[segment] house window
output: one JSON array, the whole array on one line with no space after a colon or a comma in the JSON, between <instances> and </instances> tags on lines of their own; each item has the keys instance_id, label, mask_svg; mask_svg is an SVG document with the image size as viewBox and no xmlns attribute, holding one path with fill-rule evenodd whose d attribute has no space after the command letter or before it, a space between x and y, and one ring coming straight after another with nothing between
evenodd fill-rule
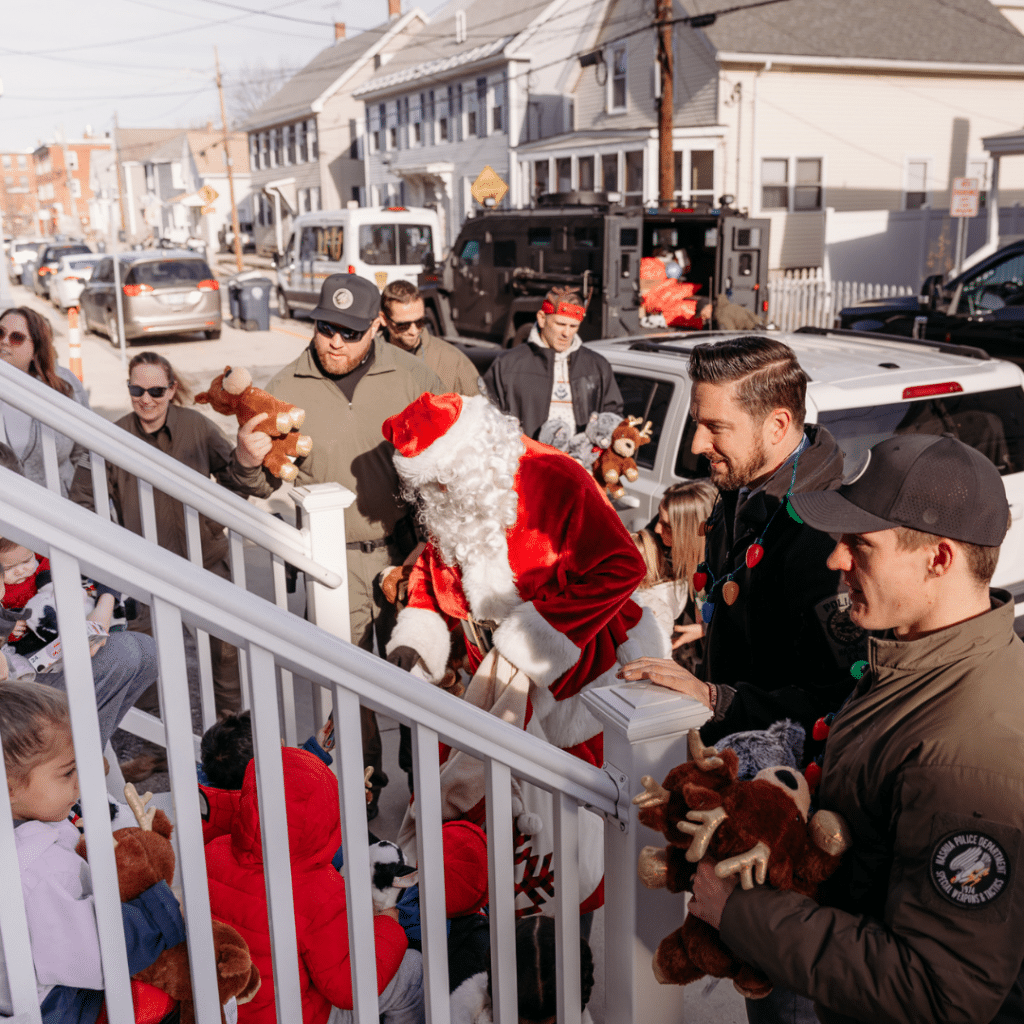
<instances>
[{"instance_id":1,"label":"house window","mask_svg":"<svg viewBox=\"0 0 1024 1024\"><path fill-rule=\"evenodd\" d=\"M27 168L27 159L24 154L20 154L17 158L18 165L19 169L23 169Z\"/></svg>"},{"instance_id":2,"label":"house window","mask_svg":"<svg viewBox=\"0 0 1024 1024\"><path fill-rule=\"evenodd\" d=\"M595 187L594 170L594 156L578 157L578 188L582 191L593 191Z\"/></svg>"},{"instance_id":3,"label":"house window","mask_svg":"<svg viewBox=\"0 0 1024 1024\"><path fill-rule=\"evenodd\" d=\"M487 103L487 81L486 77L480 77L476 79L476 107L477 105L479 131L471 134L477 134L481 137L485 137L487 133L486 115Z\"/></svg>"},{"instance_id":4,"label":"house window","mask_svg":"<svg viewBox=\"0 0 1024 1024\"><path fill-rule=\"evenodd\" d=\"M3 154L1 159L3 168L11 168L12 164L12 159L11 155L7 154Z\"/></svg>"},{"instance_id":5,"label":"house window","mask_svg":"<svg viewBox=\"0 0 1024 1024\"><path fill-rule=\"evenodd\" d=\"M536 197L549 192L549 161L546 159L534 162L534 196Z\"/></svg>"},{"instance_id":6,"label":"house window","mask_svg":"<svg viewBox=\"0 0 1024 1024\"><path fill-rule=\"evenodd\" d=\"M29 185L29 178L25 175L21 175L19 181L20 179L20 187L25 190L27 190Z\"/></svg>"},{"instance_id":7,"label":"house window","mask_svg":"<svg viewBox=\"0 0 1024 1024\"><path fill-rule=\"evenodd\" d=\"M643 198L644 178L644 150L625 152L625 182L626 204L637 205L641 203Z\"/></svg>"},{"instance_id":8,"label":"house window","mask_svg":"<svg viewBox=\"0 0 1024 1024\"><path fill-rule=\"evenodd\" d=\"M797 158L795 162L795 181L793 193L793 210L798 211L813 211L822 209L822 160L818 158Z\"/></svg>"},{"instance_id":9,"label":"house window","mask_svg":"<svg viewBox=\"0 0 1024 1024\"><path fill-rule=\"evenodd\" d=\"M283 166L284 149L283 144L283 128L276 128L271 130L272 141L273 145L273 165L277 167Z\"/></svg>"},{"instance_id":10,"label":"house window","mask_svg":"<svg viewBox=\"0 0 1024 1024\"><path fill-rule=\"evenodd\" d=\"M144 165L146 188L148 192L155 192L156 188L155 183L155 170L153 164L148 163Z\"/></svg>"},{"instance_id":11,"label":"house window","mask_svg":"<svg viewBox=\"0 0 1024 1024\"><path fill-rule=\"evenodd\" d=\"M296 130L296 161L300 163L307 162L308 158L307 149L307 131L306 122L302 121L295 126Z\"/></svg>"},{"instance_id":12,"label":"house window","mask_svg":"<svg viewBox=\"0 0 1024 1024\"><path fill-rule=\"evenodd\" d=\"M249 146L250 164L253 169L260 169L259 157L258 137L255 135L249 135Z\"/></svg>"},{"instance_id":13,"label":"house window","mask_svg":"<svg viewBox=\"0 0 1024 1024\"><path fill-rule=\"evenodd\" d=\"M571 157L565 157L556 159L556 168L557 192L567 192L572 190L572 161Z\"/></svg>"},{"instance_id":14,"label":"house window","mask_svg":"<svg viewBox=\"0 0 1024 1024\"><path fill-rule=\"evenodd\" d=\"M413 125L413 143L418 146L422 144L422 126L420 122L415 122Z\"/></svg>"},{"instance_id":15,"label":"house window","mask_svg":"<svg viewBox=\"0 0 1024 1024\"><path fill-rule=\"evenodd\" d=\"M477 111L474 109L470 109L467 114L467 137L475 137L477 134Z\"/></svg>"},{"instance_id":16,"label":"house window","mask_svg":"<svg viewBox=\"0 0 1024 1024\"><path fill-rule=\"evenodd\" d=\"M307 120L307 133L308 133L310 160L319 160L319 155L318 138L316 120L312 118Z\"/></svg>"},{"instance_id":17,"label":"house window","mask_svg":"<svg viewBox=\"0 0 1024 1024\"><path fill-rule=\"evenodd\" d=\"M434 144L435 140L435 117L436 113L435 96L434 91L430 90L426 96L426 105L424 113L424 119L426 126L426 130L424 138L425 144L430 145Z\"/></svg>"},{"instance_id":18,"label":"house window","mask_svg":"<svg viewBox=\"0 0 1024 1024\"><path fill-rule=\"evenodd\" d=\"M463 87L461 82L456 84L454 96L455 100L455 108L451 111L451 115L455 128L455 141L461 142L464 138L463 129Z\"/></svg>"},{"instance_id":19,"label":"house window","mask_svg":"<svg viewBox=\"0 0 1024 1024\"><path fill-rule=\"evenodd\" d=\"M5 179L5 185L7 189L12 189L14 186L14 180L15 180L13 175L6 175L4 181Z\"/></svg>"},{"instance_id":20,"label":"house window","mask_svg":"<svg viewBox=\"0 0 1024 1024\"><path fill-rule=\"evenodd\" d=\"M393 150L398 149L398 131L397 127L393 126L389 129L389 147Z\"/></svg>"},{"instance_id":21,"label":"house window","mask_svg":"<svg viewBox=\"0 0 1024 1024\"><path fill-rule=\"evenodd\" d=\"M762 188L761 206L762 210L788 210L788 159L767 158L762 160L761 174Z\"/></svg>"},{"instance_id":22,"label":"house window","mask_svg":"<svg viewBox=\"0 0 1024 1024\"><path fill-rule=\"evenodd\" d=\"M296 155L296 125L292 124L287 126L285 130L287 142L286 150L287 156L287 163L292 166L297 162Z\"/></svg>"},{"instance_id":23,"label":"house window","mask_svg":"<svg viewBox=\"0 0 1024 1024\"><path fill-rule=\"evenodd\" d=\"M449 141L449 132L448 117L441 117L438 121L438 135L440 141Z\"/></svg>"},{"instance_id":24,"label":"house window","mask_svg":"<svg viewBox=\"0 0 1024 1024\"><path fill-rule=\"evenodd\" d=\"M612 52L609 103L609 109L613 111L621 111L626 109L627 97L627 50L624 45L620 47L615 47Z\"/></svg>"},{"instance_id":25,"label":"house window","mask_svg":"<svg viewBox=\"0 0 1024 1024\"><path fill-rule=\"evenodd\" d=\"M260 137L260 146L262 155L261 162L262 169L266 169L270 167L270 159L269 155L270 151L269 132L263 132Z\"/></svg>"},{"instance_id":26,"label":"house window","mask_svg":"<svg viewBox=\"0 0 1024 1024\"><path fill-rule=\"evenodd\" d=\"M494 86L493 93L493 104L491 114L491 130L495 132L502 132L505 130L504 125L504 107L505 83L504 80Z\"/></svg>"},{"instance_id":27,"label":"house window","mask_svg":"<svg viewBox=\"0 0 1024 1024\"><path fill-rule=\"evenodd\" d=\"M78 171L78 156L77 152L73 150L68 150L66 158L66 164L68 169L72 171Z\"/></svg>"},{"instance_id":28,"label":"house window","mask_svg":"<svg viewBox=\"0 0 1024 1024\"><path fill-rule=\"evenodd\" d=\"M924 159L912 159L907 162L905 201L905 209L910 210L922 208L928 204L928 191L927 187L928 173L928 161Z\"/></svg>"},{"instance_id":29,"label":"house window","mask_svg":"<svg viewBox=\"0 0 1024 1024\"><path fill-rule=\"evenodd\" d=\"M690 152L690 202L703 199L713 205L714 189L714 150L703 151L695 150Z\"/></svg>"},{"instance_id":30,"label":"house window","mask_svg":"<svg viewBox=\"0 0 1024 1024\"><path fill-rule=\"evenodd\" d=\"M602 181L603 190L607 192L616 192L619 188L618 161L618 154L603 154L601 157Z\"/></svg>"}]
</instances>

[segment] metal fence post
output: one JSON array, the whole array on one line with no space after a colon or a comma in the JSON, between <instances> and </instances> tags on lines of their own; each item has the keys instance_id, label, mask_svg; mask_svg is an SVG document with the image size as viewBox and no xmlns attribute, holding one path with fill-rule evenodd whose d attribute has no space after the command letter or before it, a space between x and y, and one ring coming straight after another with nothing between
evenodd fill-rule
<instances>
[{"instance_id":1,"label":"metal fence post","mask_svg":"<svg viewBox=\"0 0 1024 1024\"><path fill-rule=\"evenodd\" d=\"M701 703L649 683L626 683L584 692L584 702L603 725L606 768L628 778L629 823L625 830L608 821L605 831L606 930L605 934L606 1020L648 1024L680 1024L684 1019L683 989L673 985L658 985L652 973L652 957L659 942L682 924L685 913L685 897L643 887L636 872L639 852L646 845L663 845L662 837L639 824L631 797L642 790L641 776L650 775L660 783L671 768L687 760L687 731L705 722L710 712Z\"/></svg>"}]
</instances>

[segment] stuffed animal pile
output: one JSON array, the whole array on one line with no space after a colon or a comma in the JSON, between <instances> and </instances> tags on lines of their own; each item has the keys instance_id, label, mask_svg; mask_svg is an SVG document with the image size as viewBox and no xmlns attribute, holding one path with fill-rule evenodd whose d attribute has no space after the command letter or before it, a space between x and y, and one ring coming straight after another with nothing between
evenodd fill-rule
<instances>
[{"instance_id":1,"label":"stuffed animal pile","mask_svg":"<svg viewBox=\"0 0 1024 1024\"><path fill-rule=\"evenodd\" d=\"M132 784L125 786L125 796L139 823L138 827L121 828L113 833L120 899L125 902L137 897L162 879L170 885L174 876L175 858L169 838L174 827L162 810L144 807L153 794L140 797ZM233 927L214 919L212 924L222 1024L226 1024L223 1006L233 998L239 1003L246 1003L255 996L261 984L259 971L252 962L246 942ZM153 986L180 1003L180 1024L194 1024L195 1015L186 942L164 951L152 965L134 975L133 979ZM86 860L86 844L83 836L75 851Z\"/></svg>"},{"instance_id":2,"label":"stuffed animal pile","mask_svg":"<svg viewBox=\"0 0 1024 1024\"><path fill-rule=\"evenodd\" d=\"M263 466L275 476L287 482L294 480L298 471L289 457L309 455L312 449L312 439L298 431L305 419L305 410L285 402L252 385L252 375L243 368L226 367L224 373L214 379L208 390L195 396L196 404L211 404L214 410L226 415L236 415L239 425L243 425L259 413L267 413L266 417L255 429L268 435L273 439L272 448L263 461Z\"/></svg>"},{"instance_id":3,"label":"stuffed animal pile","mask_svg":"<svg viewBox=\"0 0 1024 1024\"><path fill-rule=\"evenodd\" d=\"M671 769L662 787L647 775L642 780L646 790L635 798L641 823L663 834L669 845L642 849L637 870L641 880L648 888L665 888L674 893L690 891L698 862L710 856L719 877L739 875L744 889L767 881L776 888L796 891L815 899L818 886L836 870L841 855L849 846L847 826L837 814L820 810L808 821L810 795L802 774L788 767L767 768L748 781L737 780L738 760L734 750L702 746L698 730L689 731L690 761ZM757 968L739 961L722 942L716 929L689 914L681 927L660 942L653 959L654 975L661 984L687 984L706 975L730 979L746 998L763 998L773 985Z\"/></svg>"}]
</instances>

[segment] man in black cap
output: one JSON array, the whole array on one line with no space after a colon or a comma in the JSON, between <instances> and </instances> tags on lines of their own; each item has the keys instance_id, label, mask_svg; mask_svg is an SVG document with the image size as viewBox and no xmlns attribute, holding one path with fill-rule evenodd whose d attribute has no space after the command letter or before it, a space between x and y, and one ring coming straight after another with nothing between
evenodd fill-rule
<instances>
[{"instance_id":1,"label":"man in black cap","mask_svg":"<svg viewBox=\"0 0 1024 1024\"><path fill-rule=\"evenodd\" d=\"M901 435L877 444L838 491L793 494L793 507L804 521L839 538L828 564L842 573L851 593L851 620L872 633L866 659L851 670L853 691L833 721L826 745L817 805L844 816L853 842L838 871L822 888L820 906L802 895L760 887L736 890L735 880L718 880L712 865L699 865L688 910L720 929L723 941L742 959L760 967L770 979L814 1000L819 1019L827 1024L855 1021L961 1021L1010 1023L1024 1020L1024 710L1019 693L1024 674L1024 646L1014 632L1014 603L1008 592L988 589L1008 525L1008 503L998 471L986 457L949 436Z\"/></svg>"},{"instance_id":2,"label":"man in black cap","mask_svg":"<svg viewBox=\"0 0 1024 1024\"><path fill-rule=\"evenodd\" d=\"M308 348L274 377L265 390L307 411L303 431L314 440L311 455L296 460L298 485L338 481L358 496L346 513L351 641L370 651L376 634L378 651L383 652L395 618L394 606L387 602L373 582L384 567L401 563L416 543L409 509L400 498L401 486L392 461L393 447L382 438L381 424L426 391L442 393L441 381L422 361L376 337L381 326L380 293L374 284L353 274L335 274L324 281L318 306L311 312L315 332ZM281 482L262 468L262 460L270 446L269 436L254 429L262 417L256 417L238 430L235 481L241 491L261 497L268 497ZM374 767L372 817L380 787L387 782L381 770L380 739L372 713L363 709L364 762Z\"/></svg>"}]
</instances>

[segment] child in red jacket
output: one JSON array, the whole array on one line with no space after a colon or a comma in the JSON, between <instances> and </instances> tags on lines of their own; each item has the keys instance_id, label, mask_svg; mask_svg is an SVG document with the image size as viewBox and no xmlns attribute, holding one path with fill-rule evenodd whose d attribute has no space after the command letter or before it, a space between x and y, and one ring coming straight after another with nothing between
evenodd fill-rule
<instances>
[{"instance_id":1,"label":"child in red jacket","mask_svg":"<svg viewBox=\"0 0 1024 1024\"><path fill-rule=\"evenodd\" d=\"M341 844L340 813L337 779L321 760L306 751L285 747L282 753L303 1019L303 1024L324 1024L342 1020L353 1005L347 919L345 883L332 864L332 857ZM274 988L255 769L255 762L249 762L230 832L205 846L212 916L231 924L242 934L265 981L255 999L239 1008L238 1024L276 1024ZM424 1019L421 954L409 949L395 909L374 916L374 929L380 1013L387 1024L421 1024Z\"/></svg>"}]
</instances>

